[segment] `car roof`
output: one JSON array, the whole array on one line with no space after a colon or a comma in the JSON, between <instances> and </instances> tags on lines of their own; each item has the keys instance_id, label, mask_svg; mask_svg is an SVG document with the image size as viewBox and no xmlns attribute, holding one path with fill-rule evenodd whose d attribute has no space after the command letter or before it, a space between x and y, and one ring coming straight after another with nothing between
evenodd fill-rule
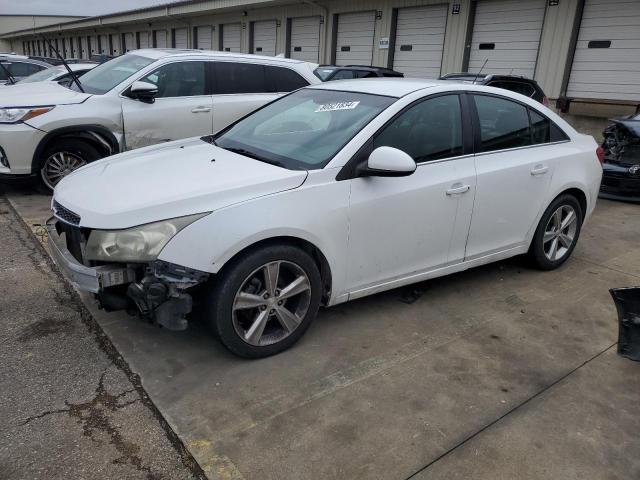
<instances>
[{"instance_id":1,"label":"car roof","mask_svg":"<svg viewBox=\"0 0 640 480\"><path fill-rule=\"evenodd\" d=\"M464 72L462 73L453 73L444 75L439 79L446 80L473 81L480 82L495 80L514 80L532 83L537 83L532 79L521 75L505 74L477 74Z\"/></svg>"},{"instance_id":2,"label":"car roof","mask_svg":"<svg viewBox=\"0 0 640 480\"><path fill-rule=\"evenodd\" d=\"M372 78L341 80L333 81L311 86L306 88L314 88L330 90L335 90L364 93L397 97L401 97L418 90L444 85L451 85L451 82L413 78L389 77Z\"/></svg>"},{"instance_id":3,"label":"car roof","mask_svg":"<svg viewBox=\"0 0 640 480\"><path fill-rule=\"evenodd\" d=\"M302 64L309 63L302 60L291 59L282 57L239 53L208 50L182 49L161 48L161 49L156 48L152 49L146 49L132 50L127 54L136 54L150 58L158 59L170 57L183 57L187 56L226 59L233 59L256 60L272 63L293 64Z\"/></svg>"}]
</instances>

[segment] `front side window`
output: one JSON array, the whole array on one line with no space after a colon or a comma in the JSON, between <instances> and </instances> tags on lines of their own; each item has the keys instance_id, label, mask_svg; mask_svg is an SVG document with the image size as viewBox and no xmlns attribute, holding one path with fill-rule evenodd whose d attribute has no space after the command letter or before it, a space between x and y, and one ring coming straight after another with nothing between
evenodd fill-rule
<instances>
[{"instance_id":1,"label":"front side window","mask_svg":"<svg viewBox=\"0 0 640 480\"><path fill-rule=\"evenodd\" d=\"M265 76L265 70L263 65L247 63L233 62L214 62L215 80L215 93L221 94L260 93L265 93L270 90L267 86Z\"/></svg>"},{"instance_id":2,"label":"front side window","mask_svg":"<svg viewBox=\"0 0 640 480\"><path fill-rule=\"evenodd\" d=\"M42 70L46 68L46 67L40 65L22 62L14 62L10 64L9 69L11 73L14 77L25 77L33 74Z\"/></svg>"},{"instance_id":3,"label":"front side window","mask_svg":"<svg viewBox=\"0 0 640 480\"><path fill-rule=\"evenodd\" d=\"M374 148L382 146L388 146L400 149L408 154L418 163L433 160L457 156L463 154L463 143L461 109L459 95L443 95L423 101L409 108L390 123L374 140Z\"/></svg>"},{"instance_id":4,"label":"front side window","mask_svg":"<svg viewBox=\"0 0 640 480\"><path fill-rule=\"evenodd\" d=\"M480 140L479 151L483 152L521 147L531 145L531 135L528 112L526 107L518 103L502 98L484 95L473 95L474 100L478 115L480 126Z\"/></svg>"},{"instance_id":5,"label":"front side window","mask_svg":"<svg viewBox=\"0 0 640 480\"><path fill-rule=\"evenodd\" d=\"M83 75L81 83L83 88L86 93L95 94L105 94L125 80L154 62L154 59L137 55L127 54L110 60L102 64L97 66L90 71ZM79 91L78 87L74 83L69 87L73 90Z\"/></svg>"},{"instance_id":6,"label":"front side window","mask_svg":"<svg viewBox=\"0 0 640 480\"><path fill-rule=\"evenodd\" d=\"M164 65L160 67L140 80L156 85L159 89L156 98L199 96L205 95L206 86L205 77L205 63L198 61L191 61L187 62L177 62Z\"/></svg>"},{"instance_id":7,"label":"front side window","mask_svg":"<svg viewBox=\"0 0 640 480\"><path fill-rule=\"evenodd\" d=\"M367 124L396 100L390 97L360 93L315 89L302 89L278 100L257 111L211 139L219 147L286 168L311 170L323 168L344 145L348 142Z\"/></svg>"}]
</instances>

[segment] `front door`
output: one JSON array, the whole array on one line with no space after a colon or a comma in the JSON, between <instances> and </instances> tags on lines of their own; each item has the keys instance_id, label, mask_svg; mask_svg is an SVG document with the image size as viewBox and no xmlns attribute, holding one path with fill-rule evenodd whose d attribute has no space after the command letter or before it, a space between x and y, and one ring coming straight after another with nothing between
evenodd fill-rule
<instances>
[{"instance_id":1,"label":"front door","mask_svg":"<svg viewBox=\"0 0 640 480\"><path fill-rule=\"evenodd\" d=\"M410 107L398 116L374 138L373 147L389 146L401 149L413 157L419 165L411 176L397 178L379 177L356 178L351 181L349 259L349 283L353 298L382 289L395 282L444 266L461 262L464 258L465 246L472 212L475 189L475 172L473 156L463 148L463 127L460 98L457 94L449 94L429 98Z\"/></svg>"},{"instance_id":2,"label":"front door","mask_svg":"<svg viewBox=\"0 0 640 480\"><path fill-rule=\"evenodd\" d=\"M478 113L479 143L476 147L477 192L473 216L467 247L467 259L472 259L494 253L524 246L528 233L544 205L558 152L543 143L549 142L549 121L533 110L521 104L502 97L474 94L472 98Z\"/></svg>"},{"instance_id":3,"label":"front door","mask_svg":"<svg viewBox=\"0 0 640 480\"><path fill-rule=\"evenodd\" d=\"M140 80L158 85L158 93L154 103L147 103L126 97L123 98L123 114L126 148L131 149L183 138L211 134L213 127L213 111L212 96L206 91L206 64L201 61L185 61L166 64Z\"/></svg>"}]
</instances>

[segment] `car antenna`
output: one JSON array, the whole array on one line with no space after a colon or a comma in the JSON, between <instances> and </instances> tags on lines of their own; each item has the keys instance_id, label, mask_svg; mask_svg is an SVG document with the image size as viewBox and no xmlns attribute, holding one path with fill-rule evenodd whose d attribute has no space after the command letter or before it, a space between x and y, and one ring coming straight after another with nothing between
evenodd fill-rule
<instances>
[{"instance_id":1,"label":"car antenna","mask_svg":"<svg viewBox=\"0 0 640 480\"><path fill-rule=\"evenodd\" d=\"M480 75L480 74L486 65L488 61L488 57L487 57L481 68L476 75L475 80L474 78L473 84L476 84L476 82L478 79Z\"/></svg>"},{"instance_id":2,"label":"car antenna","mask_svg":"<svg viewBox=\"0 0 640 480\"><path fill-rule=\"evenodd\" d=\"M40 34L41 38L48 44L50 51L53 50L56 54L57 58L61 61L70 75L73 81L78 87L82 93L86 93L85 92L78 78L75 74L71 69L66 61L60 54L57 48L52 44L50 40L46 38L43 34Z\"/></svg>"},{"instance_id":3,"label":"car antenna","mask_svg":"<svg viewBox=\"0 0 640 480\"><path fill-rule=\"evenodd\" d=\"M5 65L3 61L3 60L0 59L0 65L7 75L7 79L11 82L12 85L16 83L15 79L8 68Z\"/></svg>"}]
</instances>

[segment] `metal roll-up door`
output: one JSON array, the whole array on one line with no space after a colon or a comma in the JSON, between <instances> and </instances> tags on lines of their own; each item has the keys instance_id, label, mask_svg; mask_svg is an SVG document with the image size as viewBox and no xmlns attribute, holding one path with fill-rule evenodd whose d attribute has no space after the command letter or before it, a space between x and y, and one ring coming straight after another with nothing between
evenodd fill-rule
<instances>
[{"instance_id":1,"label":"metal roll-up door","mask_svg":"<svg viewBox=\"0 0 640 480\"><path fill-rule=\"evenodd\" d=\"M188 48L188 28L177 28L173 30L173 48Z\"/></svg>"},{"instance_id":2,"label":"metal roll-up door","mask_svg":"<svg viewBox=\"0 0 640 480\"><path fill-rule=\"evenodd\" d=\"M211 26L197 26L196 29L196 48L203 50L212 50L213 46L213 30Z\"/></svg>"},{"instance_id":3,"label":"metal roll-up door","mask_svg":"<svg viewBox=\"0 0 640 480\"><path fill-rule=\"evenodd\" d=\"M316 16L314 17L304 17L292 18L290 24L291 31L290 34L290 52L289 56L294 59L317 63L319 62L320 30L320 17Z\"/></svg>"},{"instance_id":4,"label":"metal roll-up door","mask_svg":"<svg viewBox=\"0 0 640 480\"><path fill-rule=\"evenodd\" d=\"M568 85L567 96L577 98L585 98L640 101L640 2L601 0L586 0Z\"/></svg>"},{"instance_id":5,"label":"metal roll-up door","mask_svg":"<svg viewBox=\"0 0 640 480\"><path fill-rule=\"evenodd\" d=\"M166 30L157 30L154 32L155 40L155 47L158 48L166 48L168 44L167 43L167 34Z\"/></svg>"},{"instance_id":6,"label":"metal roll-up door","mask_svg":"<svg viewBox=\"0 0 640 480\"><path fill-rule=\"evenodd\" d=\"M120 35L118 34L110 34L110 39L112 50L111 54L114 55L120 55L122 54L120 42Z\"/></svg>"},{"instance_id":7,"label":"metal roll-up door","mask_svg":"<svg viewBox=\"0 0 640 480\"><path fill-rule=\"evenodd\" d=\"M447 5L423 6L422 7L402 8L398 10L393 61L393 68L409 77L436 78L440 76L448 9Z\"/></svg>"},{"instance_id":8,"label":"metal roll-up door","mask_svg":"<svg viewBox=\"0 0 640 480\"><path fill-rule=\"evenodd\" d=\"M375 29L375 11L367 11L363 12L339 14L336 41L336 65L371 65L373 58L373 49Z\"/></svg>"},{"instance_id":9,"label":"metal roll-up door","mask_svg":"<svg viewBox=\"0 0 640 480\"><path fill-rule=\"evenodd\" d=\"M99 51L98 42L97 36L92 36L90 37L89 38L89 56L100 53Z\"/></svg>"},{"instance_id":10,"label":"metal roll-up door","mask_svg":"<svg viewBox=\"0 0 640 480\"><path fill-rule=\"evenodd\" d=\"M88 37L84 36L80 38L81 50L80 54L80 58L87 59L89 58Z\"/></svg>"},{"instance_id":11,"label":"metal roll-up door","mask_svg":"<svg viewBox=\"0 0 640 480\"><path fill-rule=\"evenodd\" d=\"M138 34L139 48L143 49L144 48L150 48L151 46L150 32L146 31L141 31L143 32L138 32Z\"/></svg>"},{"instance_id":12,"label":"metal roll-up door","mask_svg":"<svg viewBox=\"0 0 640 480\"><path fill-rule=\"evenodd\" d=\"M225 24L221 26L222 30L222 43L221 50L225 51L234 52L241 52L241 27L239 23L234 23L232 24Z\"/></svg>"},{"instance_id":13,"label":"metal roll-up door","mask_svg":"<svg viewBox=\"0 0 640 480\"><path fill-rule=\"evenodd\" d=\"M135 34L131 32L129 32L124 34L124 46L123 53L125 53L136 49Z\"/></svg>"},{"instance_id":14,"label":"metal roll-up door","mask_svg":"<svg viewBox=\"0 0 640 480\"><path fill-rule=\"evenodd\" d=\"M271 56L275 56L276 52L276 20L271 20L269 21L257 21L252 23L253 32L252 47L252 53Z\"/></svg>"},{"instance_id":15,"label":"metal roll-up door","mask_svg":"<svg viewBox=\"0 0 640 480\"><path fill-rule=\"evenodd\" d=\"M524 2L520 0L481 0L477 2L473 31L468 72L478 72L487 60L483 71L496 74L512 74L523 75L533 79L545 12L545 0L528 0Z\"/></svg>"},{"instance_id":16,"label":"metal roll-up door","mask_svg":"<svg viewBox=\"0 0 640 480\"><path fill-rule=\"evenodd\" d=\"M110 54L109 39L107 35L101 35L99 36L100 46L100 53L103 54Z\"/></svg>"}]
</instances>

